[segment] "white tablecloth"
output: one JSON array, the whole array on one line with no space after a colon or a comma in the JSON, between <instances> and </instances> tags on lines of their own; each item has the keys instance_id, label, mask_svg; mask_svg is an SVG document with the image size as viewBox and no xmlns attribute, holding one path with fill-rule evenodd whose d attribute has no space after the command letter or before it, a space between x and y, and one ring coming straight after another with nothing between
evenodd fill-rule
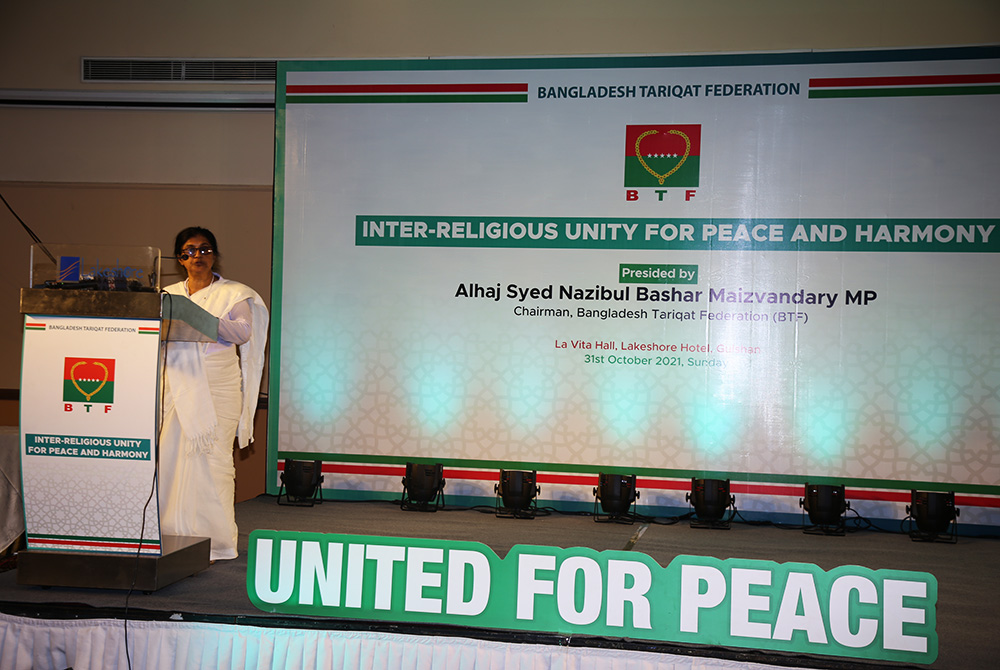
<instances>
[{"instance_id":1,"label":"white tablecloth","mask_svg":"<svg viewBox=\"0 0 1000 670\"><path fill-rule=\"evenodd\" d=\"M0 426L0 552L7 549L25 530L24 522L23 503L21 492L20 455L20 436L18 427Z\"/></svg>"}]
</instances>

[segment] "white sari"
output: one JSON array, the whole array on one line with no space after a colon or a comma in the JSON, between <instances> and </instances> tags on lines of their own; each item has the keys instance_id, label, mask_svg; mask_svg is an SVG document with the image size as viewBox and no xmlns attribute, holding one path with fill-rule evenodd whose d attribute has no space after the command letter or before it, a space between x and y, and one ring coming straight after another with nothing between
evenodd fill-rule
<instances>
[{"instance_id":1,"label":"white sari","mask_svg":"<svg viewBox=\"0 0 1000 670\"><path fill-rule=\"evenodd\" d=\"M247 286L216 276L211 285L189 296L185 281L166 287L165 292L189 297L198 305L220 318L220 340L214 343L168 342L164 345L166 362L163 384L163 422L160 433L158 490L161 534L211 538L211 560L229 559L237 557L238 532L234 510L235 470L232 452L234 439L238 437L241 449L252 441L253 422L262 373L264 349L267 334L268 312L259 295ZM239 346L238 358L235 345L222 339L222 333L237 331L248 334L248 339Z\"/></svg>"}]
</instances>

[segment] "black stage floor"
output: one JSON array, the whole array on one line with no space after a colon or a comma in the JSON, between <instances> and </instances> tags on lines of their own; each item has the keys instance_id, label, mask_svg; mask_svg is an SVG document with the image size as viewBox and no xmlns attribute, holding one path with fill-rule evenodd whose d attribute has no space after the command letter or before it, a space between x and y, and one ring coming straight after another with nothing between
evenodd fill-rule
<instances>
[{"instance_id":1,"label":"black stage floor","mask_svg":"<svg viewBox=\"0 0 1000 670\"><path fill-rule=\"evenodd\" d=\"M434 635L439 634L560 644L629 647L630 641L567 640L557 635L529 635L467 629L442 629L379 623L304 620L270 615L254 607L247 596L246 580L248 533L259 528L300 531L475 541L490 546L501 558L516 544L639 551L665 566L677 555L690 555L810 563L827 570L843 565L933 573L938 581L937 629L939 640L939 657L929 668L994 668L1000 653L1000 639L996 627L1000 619L1000 539L960 536L956 544L912 542L907 535L865 530L834 536L809 535L795 529L735 522L729 530L694 529L685 521L672 525L595 523L592 517L555 513L530 520L495 518L492 510L446 509L432 514L404 511L389 502L325 502L312 508L279 506L273 496L262 496L236 505L240 532L240 559L216 562L209 569L152 593L135 592L127 596L123 591L97 589L19 586L13 569L0 574L0 611L19 616L51 618L124 618L126 604L129 618L163 620L180 615L186 620L286 627L359 628ZM634 643L636 649L711 656L799 667L840 668L901 667L897 664L871 664L827 657L794 657L766 652L684 647Z\"/></svg>"}]
</instances>

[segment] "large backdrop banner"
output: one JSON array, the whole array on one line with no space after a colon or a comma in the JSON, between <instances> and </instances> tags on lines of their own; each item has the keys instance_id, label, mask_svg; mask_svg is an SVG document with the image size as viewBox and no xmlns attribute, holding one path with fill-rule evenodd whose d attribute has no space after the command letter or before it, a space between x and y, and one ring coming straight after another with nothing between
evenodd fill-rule
<instances>
[{"instance_id":1,"label":"large backdrop banner","mask_svg":"<svg viewBox=\"0 0 1000 670\"><path fill-rule=\"evenodd\" d=\"M452 492L492 496L496 467L587 475L613 469L666 480L704 473L771 485L836 479L858 489L898 491L924 487L964 493L991 519L1000 489L1000 304L994 289L1000 282L1000 47L689 56L310 61L280 63L277 90L275 326L271 363L272 483L283 457L313 458L339 464L325 486L350 491L397 491L399 465L423 458L455 469ZM592 501L590 490L566 478L556 498Z\"/></svg>"}]
</instances>

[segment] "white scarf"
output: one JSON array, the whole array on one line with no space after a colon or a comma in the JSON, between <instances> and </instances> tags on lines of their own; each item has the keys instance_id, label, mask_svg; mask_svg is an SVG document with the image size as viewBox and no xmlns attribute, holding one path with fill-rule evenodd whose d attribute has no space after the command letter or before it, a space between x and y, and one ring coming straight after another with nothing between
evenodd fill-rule
<instances>
[{"instance_id":1,"label":"white scarf","mask_svg":"<svg viewBox=\"0 0 1000 670\"><path fill-rule=\"evenodd\" d=\"M244 344L239 346L241 375L242 407L237 432L239 446L244 449L253 439L253 421L262 374L268 323L268 311L260 296L252 289L238 282L227 280L216 274L214 282L208 287L199 291L199 304L214 316L224 316L237 304L245 300L251 300L252 324L251 338ZM172 342L166 345L166 363L170 373L170 389L181 428L192 450L202 452L209 451L217 438L217 419L204 366L205 344ZM187 296L186 282L180 282L163 289L168 293Z\"/></svg>"}]
</instances>

